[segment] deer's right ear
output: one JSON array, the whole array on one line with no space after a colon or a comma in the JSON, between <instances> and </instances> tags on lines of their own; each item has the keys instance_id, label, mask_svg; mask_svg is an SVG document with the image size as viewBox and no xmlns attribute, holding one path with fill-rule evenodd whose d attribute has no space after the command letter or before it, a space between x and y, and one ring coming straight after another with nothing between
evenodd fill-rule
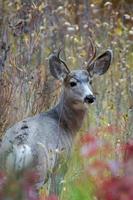
<instances>
[{"instance_id":1,"label":"deer's right ear","mask_svg":"<svg viewBox=\"0 0 133 200\"><path fill-rule=\"evenodd\" d=\"M57 79L62 79L62 78L64 79L69 72L70 74L70 71L65 63L61 58L60 60L59 53L60 55L60 51L59 49L58 53L54 53L50 55L49 60L49 64L50 72L53 77Z\"/></svg>"}]
</instances>

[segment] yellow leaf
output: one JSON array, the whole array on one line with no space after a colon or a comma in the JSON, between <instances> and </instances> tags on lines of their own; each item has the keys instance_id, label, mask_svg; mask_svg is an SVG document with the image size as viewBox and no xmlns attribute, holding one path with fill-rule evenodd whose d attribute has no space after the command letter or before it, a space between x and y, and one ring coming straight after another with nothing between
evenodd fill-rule
<instances>
[{"instance_id":1,"label":"yellow leaf","mask_svg":"<svg viewBox=\"0 0 133 200\"><path fill-rule=\"evenodd\" d=\"M123 35L122 34L122 30L121 27L116 27L118 28L114 29L115 34L119 36Z\"/></svg>"}]
</instances>

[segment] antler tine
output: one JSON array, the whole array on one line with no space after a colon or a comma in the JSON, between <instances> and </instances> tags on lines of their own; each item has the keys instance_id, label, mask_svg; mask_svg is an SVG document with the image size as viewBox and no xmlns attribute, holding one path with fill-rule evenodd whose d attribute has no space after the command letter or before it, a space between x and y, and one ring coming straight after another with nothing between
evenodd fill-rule
<instances>
[{"instance_id":1,"label":"antler tine","mask_svg":"<svg viewBox=\"0 0 133 200\"><path fill-rule=\"evenodd\" d=\"M63 63L69 73L70 71L66 64L60 57L61 48L60 47L57 53L57 57L61 63Z\"/></svg>"},{"instance_id":2,"label":"antler tine","mask_svg":"<svg viewBox=\"0 0 133 200\"><path fill-rule=\"evenodd\" d=\"M93 45L93 42L91 38L89 38L90 43L92 51L92 56L89 60L87 64L87 68L88 68L96 56L96 47L97 46Z\"/></svg>"}]
</instances>

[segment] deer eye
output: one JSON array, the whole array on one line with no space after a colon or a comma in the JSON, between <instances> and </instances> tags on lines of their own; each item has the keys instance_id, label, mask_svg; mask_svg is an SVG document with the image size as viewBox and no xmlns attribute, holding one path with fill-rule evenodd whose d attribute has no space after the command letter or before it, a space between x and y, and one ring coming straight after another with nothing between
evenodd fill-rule
<instances>
[{"instance_id":1,"label":"deer eye","mask_svg":"<svg viewBox=\"0 0 133 200\"><path fill-rule=\"evenodd\" d=\"M70 84L71 87L73 87L77 85L77 83L73 81L71 81Z\"/></svg>"}]
</instances>

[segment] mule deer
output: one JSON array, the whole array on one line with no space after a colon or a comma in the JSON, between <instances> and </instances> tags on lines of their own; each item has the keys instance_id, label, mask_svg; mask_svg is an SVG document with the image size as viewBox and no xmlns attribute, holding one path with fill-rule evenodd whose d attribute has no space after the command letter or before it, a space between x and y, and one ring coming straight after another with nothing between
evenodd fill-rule
<instances>
[{"instance_id":1,"label":"mule deer","mask_svg":"<svg viewBox=\"0 0 133 200\"><path fill-rule=\"evenodd\" d=\"M66 161L69 157L74 138L77 132L80 128L87 112L88 104L95 102L95 97L92 91L91 82L93 75L101 75L105 73L108 69L110 65L112 56L111 50L107 50L102 54L96 58L96 51L93 52L93 57L89 61L87 65L86 69L82 69L70 71L64 61L59 56L60 52L50 55L49 60L49 66L51 74L54 78L58 79L62 79L63 89L61 96L57 105L48 111L26 119L22 121L17 123L12 127L8 129L2 140L0 150L1 159L5 169L19 171L30 166L36 167L35 168L39 174L39 185L44 184L50 177L52 183L58 175L58 172L56 175L56 169L58 169L62 163L61 159L63 154L64 161ZM55 192L54 185L51 191Z\"/></svg>"}]
</instances>

